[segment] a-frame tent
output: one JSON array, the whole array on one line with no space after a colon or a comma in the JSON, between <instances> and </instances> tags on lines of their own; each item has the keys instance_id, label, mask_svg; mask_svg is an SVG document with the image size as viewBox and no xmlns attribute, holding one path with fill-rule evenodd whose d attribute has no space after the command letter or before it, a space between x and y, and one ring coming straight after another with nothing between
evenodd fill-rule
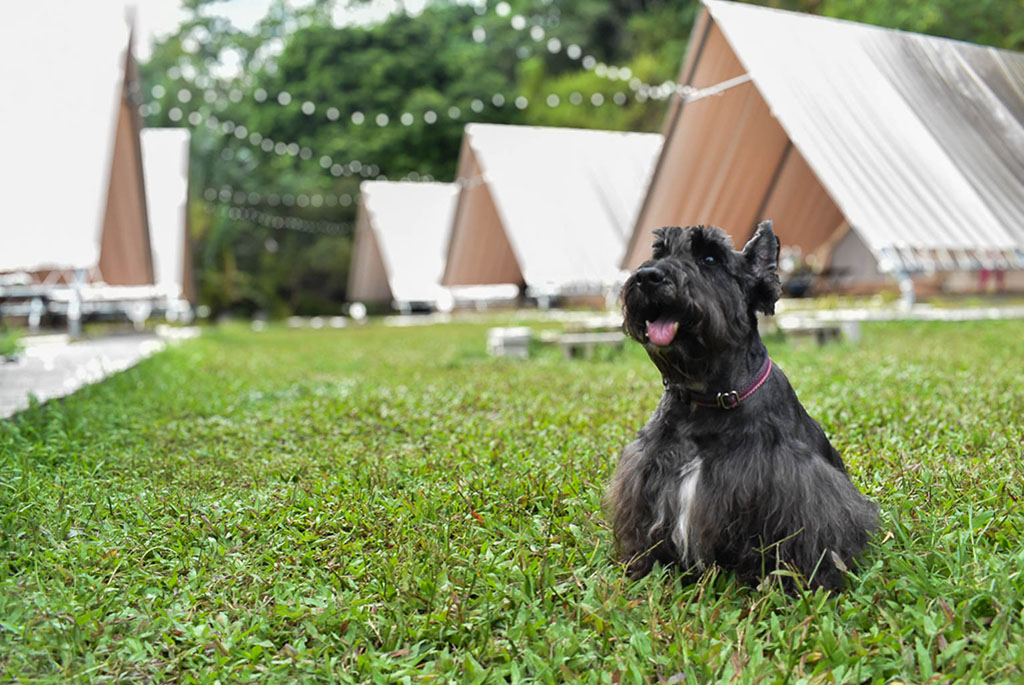
<instances>
[{"instance_id":1,"label":"a-frame tent","mask_svg":"<svg viewBox=\"0 0 1024 685\"><path fill-rule=\"evenodd\" d=\"M1024 54L816 16L717 0L704 0L679 77L681 95L669 111L664 130L666 141L622 265L633 269L649 255L652 229L662 225L710 223L724 227L740 245L761 219L772 219L783 244L797 247L830 267L837 284L882 283L893 276L992 269L1020 269L1024 264Z\"/></svg>"},{"instance_id":2,"label":"a-frame tent","mask_svg":"<svg viewBox=\"0 0 1024 685\"><path fill-rule=\"evenodd\" d=\"M189 226L189 161L190 131L183 128L143 129L141 137L145 183L155 283L161 295L170 303L184 302L195 303L195 294Z\"/></svg>"},{"instance_id":3,"label":"a-frame tent","mask_svg":"<svg viewBox=\"0 0 1024 685\"><path fill-rule=\"evenodd\" d=\"M417 307L434 307L449 298L439 283L444 266L444 253L454 211L458 188L453 184L417 182L365 181L361 184L360 200L347 289L347 300L389 305L401 310Z\"/></svg>"},{"instance_id":4,"label":"a-frame tent","mask_svg":"<svg viewBox=\"0 0 1024 685\"><path fill-rule=\"evenodd\" d=\"M116 285L150 285L154 279L140 148L139 75L131 53L131 37L123 1L66 2L35 0L5 5L0 28L0 86L7 104L0 108L0 129L4 134L4 150L0 158L4 219L0 224L0 274L19 274L19 283L68 283L76 271L88 282Z\"/></svg>"},{"instance_id":5,"label":"a-frame tent","mask_svg":"<svg viewBox=\"0 0 1024 685\"><path fill-rule=\"evenodd\" d=\"M658 134L471 123L465 129L458 169L460 192L448 248L443 285L460 286L514 283L533 296L602 295L621 278L620 264L626 239L632 227L663 138Z\"/></svg>"}]
</instances>

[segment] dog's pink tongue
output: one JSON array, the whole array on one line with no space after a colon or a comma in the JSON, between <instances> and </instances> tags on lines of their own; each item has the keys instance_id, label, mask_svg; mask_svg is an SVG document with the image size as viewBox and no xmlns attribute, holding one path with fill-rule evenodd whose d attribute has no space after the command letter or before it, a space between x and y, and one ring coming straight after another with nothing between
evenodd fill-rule
<instances>
[{"instance_id":1,"label":"dog's pink tongue","mask_svg":"<svg viewBox=\"0 0 1024 685\"><path fill-rule=\"evenodd\" d=\"M678 329L679 322L673 319L666 318L662 318L655 321L647 323L647 334L649 341L658 346L666 346L671 343Z\"/></svg>"}]
</instances>

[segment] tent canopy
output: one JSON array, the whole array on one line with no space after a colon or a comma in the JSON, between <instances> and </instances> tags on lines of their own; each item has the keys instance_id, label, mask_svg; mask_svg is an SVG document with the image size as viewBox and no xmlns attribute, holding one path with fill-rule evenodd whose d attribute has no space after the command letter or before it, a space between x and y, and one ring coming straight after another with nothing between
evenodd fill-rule
<instances>
[{"instance_id":1,"label":"tent canopy","mask_svg":"<svg viewBox=\"0 0 1024 685\"><path fill-rule=\"evenodd\" d=\"M185 128L143 129L141 136L143 163L155 279L155 284L173 299L191 299L191 277L188 228L188 188L190 132Z\"/></svg>"},{"instance_id":2,"label":"tent canopy","mask_svg":"<svg viewBox=\"0 0 1024 685\"><path fill-rule=\"evenodd\" d=\"M886 271L918 267L957 269L982 264L993 256L1020 263L1024 241L1024 54L827 18L717 0L705 0L679 81L698 90L746 74L750 79L718 95L676 104L666 124L667 143L623 265L635 267L649 251L650 231L662 224L719 223L741 242L759 219L774 218L782 240L811 251L832 249L852 231Z\"/></svg>"},{"instance_id":3,"label":"tent canopy","mask_svg":"<svg viewBox=\"0 0 1024 685\"><path fill-rule=\"evenodd\" d=\"M5 134L5 150L0 158L6 214L0 234L0 271L35 271L97 268L101 261L101 251L107 250L113 263L150 247L141 232L145 230L136 115L121 100L130 64L128 28L123 1L69 2L35 0L5 5L0 36L0 86L9 104L0 108L0 128ZM145 281L149 273L148 257L142 267L123 274L116 266L109 269L115 280L122 275L122 282ZM129 234L130 251L121 239ZM119 226L120 221L133 222L131 227Z\"/></svg>"},{"instance_id":4,"label":"tent canopy","mask_svg":"<svg viewBox=\"0 0 1024 685\"><path fill-rule=\"evenodd\" d=\"M654 134L470 123L466 128L459 168L461 191L449 248L444 285L472 285L485 283L522 282L535 291L560 291L612 284L620 275L619 262L663 138ZM492 260L494 268L478 268Z\"/></svg>"},{"instance_id":5,"label":"tent canopy","mask_svg":"<svg viewBox=\"0 0 1024 685\"><path fill-rule=\"evenodd\" d=\"M364 181L361 185L361 198L352 266L350 272L348 298L352 300L383 301L390 300L400 303L435 303L442 292L439 282L443 270L445 246L454 211L457 188L454 184L378 181Z\"/></svg>"}]
</instances>

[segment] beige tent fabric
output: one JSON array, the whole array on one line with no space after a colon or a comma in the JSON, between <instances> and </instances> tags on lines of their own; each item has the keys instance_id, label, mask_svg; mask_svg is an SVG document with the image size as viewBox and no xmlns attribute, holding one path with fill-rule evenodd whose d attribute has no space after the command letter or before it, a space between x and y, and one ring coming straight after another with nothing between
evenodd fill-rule
<instances>
[{"instance_id":1,"label":"beige tent fabric","mask_svg":"<svg viewBox=\"0 0 1024 685\"><path fill-rule=\"evenodd\" d=\"M835 246L857 244L873 256L882 271L976 268L996 262L1024 267L1024 55L949 40L720 0L704 0L705 8L697 24L679 80L698 90L747 73L750 81L707 97L674 104L666 124L666 143L622 265L632 269L649 255L650 232L661 224L720 224L741 244L758 220L772 219L783 242L827 257ZM845 234L854 230L858 242Z\"/></svg>"},{"instance_id":2,"label":"beige tent fabric","mask_svg":"<svg viewBox=\"0 0 1024 685\"><path fill-rule=\"evenodd\" d=\"M451 299L439 283L444 267L444 257L458 190L454 184L417 182L363 181L361 187L356 243L350 274L348 299L393 303L400 307L415 304L434 305Z\"/></svg>"},{"instance_id":3,"label":"beige tent fabric","mask_svg":"<svg viewBox=\"0 0 1024 685\"><path fill-rule=\"evenodd\" d=\"M785 245L799 247L804 255L810 255L830 246L832 237L846 224L843 216L797 149L790 146L769 198L760 214L765 218L771 218L777 228L776 233ZM827 251L823 258L827 258Z\"/></svg>"},{"instance_id":4,"label":"beige tent fabric","mask_svg":"<svg viewBox=\"0 0 1024 685\"><path fill-rule=\"evenodd\" d=\"M646 198L623 265L632 269L649 256L653 230L664 225L713 224L727 229L738 243L744 239L759 219L758 213L788 143L787 136L772 116L753 84L747 83L728 90L722 94L682 105L661 154L659 169ZM745 73L717 26L711 23L692 77L692 85L697 88L712 86Z\"/></svg>"},{"instance_id":5,"label":"beige tent fabric","mask_svg":"<svg viewBox=\"0 0 1024 685\"><path fill-rule=\"evenodd\" d=\"M378 302L390 302L393 298L387 279L387 274L380 248L370 223L370 218L365 206L365 198L361 197L357 221L347 288L346 298L351 301Z\"/></svg>"},{"instance_id":6,"label":"beige tent fabric","mask_svg":"<svg viewBox=\"0 0 1024 685\"><path fill-rule=\"evenodd\" d=\"M127 93L123 93L119 109L102 230L98 265L102 281L110 285L149 285L155 283L155 277L150 239L142 162L139 119L137 113L128 100Z\"/></svg>"},{"instance_id":7,"label":"beige tent fabric","mask_svg":"<svg viewBox=\"0 0 1024 685\"><path fill-rule=\"evenodd\" d=\"M453 227L444 285L474 285L510 282L522 285L533 295L601 294L621 278L619 262L662 142L661 135L564 128L471 124L466 127L458 176L463 187Z\"/></svg>"},{"instance_id":8,"label":"beige tent fabric","mask_svg":"<svg viewBox=\"0 0 1024 685\"><path fill-rule=\"evenodd\" d=\"M468 137L464 135L461 147L458 176L463 186L459 194L447 249L445 269L441 283L448 286L512 284L519 285L524 283L523 275L504 229L489 187L482 180L482 168Z\"/></svg>"}]
</instances>

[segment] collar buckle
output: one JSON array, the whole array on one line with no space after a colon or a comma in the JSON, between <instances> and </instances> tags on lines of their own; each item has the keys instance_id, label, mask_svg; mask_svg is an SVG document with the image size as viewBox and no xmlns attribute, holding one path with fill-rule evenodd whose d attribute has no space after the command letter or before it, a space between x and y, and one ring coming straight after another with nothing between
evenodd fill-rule
<instances>
[{"instance_id":1,"label":"collar buckle","mask_svg":"<svg viewBox=\"0 0 1024 685\"><path fill-rule=\"evenodd\" d=\"M734 391L720 392L717 394L716 403L719 408L726 410L735 409L740 403L740 399L738 391L732 390Z\"/></svg>"}]
</instances>

